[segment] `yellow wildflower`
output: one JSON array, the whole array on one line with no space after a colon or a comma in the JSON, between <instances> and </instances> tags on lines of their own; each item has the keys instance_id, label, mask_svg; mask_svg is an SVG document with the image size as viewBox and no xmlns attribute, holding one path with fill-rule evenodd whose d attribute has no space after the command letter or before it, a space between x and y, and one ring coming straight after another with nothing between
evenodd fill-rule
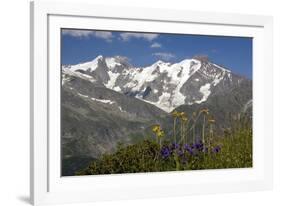
<instances>
[{"instance_id":1,"label":"yellow wildflower","mask_svg":"<svg viewBox=\"0 0 281 206\"><path fill-rule=\"evenodd\" d=\"M189 119L185 116L181 118L183 119L182 120L185 122Z\"/></svg>"},{"instance_id":2,"label":"yellow wildflower","mask_svg":"<svg viewBox=\"0 0 281 206\"><path fill-rule=\"evenodd\" d=\"M182 113L181 111L180 116L183 121L187 121L188 120L187 116L183 111Z\"/></svg>"},{"instance_id":3,"label":"yellow wildflower","mask_svg":"<svg viewBox=\"0 0 281 206\"><path fill-rule=\"evenodd\" d=\"M158 130L156 134L158 138L162 138L164 135L164 131L163 130L159 130L159 132Z\"/></svg>"},{"instance_id":4,"label":"yellow wildflower","mask_svg":"<svg viewBox=\"0 0 281 206\"><path fill-rule=\"evenodd\" d=\"M152 131L155 133L158 133L156 132L160 131L160 125L155 125L152 127Z\"/></svg>"},{"instance_id":5,"label":"yellow wildflower","mask_svg":"<svg viewBox=\"0 0 281 206\"><path fill-rule=\"evenodd\" d=\"M209 110L206 108L207 109L202 109L200 112L207 114L209 114Z\"/></svg>"},{"instance_id":6,"label":"yellow wildflower","mask_svg":"<svg viewBox=\"0 0 281 206\"><path fill-rule=\"evenodd\" d=\"M179 116L179 112L178 112L175 110L172 114L173 117L175 118Z\"/></svg>"},{"instance_id":7,"label":"yellow wildflower","mask_svg":"<svg viewBox=\"0 0 281 206\"><path fill-rule=\"evenodd\" d=\"M215 120L214 119L210 119L207 121L211 124L214 124L215 122Z\"/></svg>"}]
</instances>

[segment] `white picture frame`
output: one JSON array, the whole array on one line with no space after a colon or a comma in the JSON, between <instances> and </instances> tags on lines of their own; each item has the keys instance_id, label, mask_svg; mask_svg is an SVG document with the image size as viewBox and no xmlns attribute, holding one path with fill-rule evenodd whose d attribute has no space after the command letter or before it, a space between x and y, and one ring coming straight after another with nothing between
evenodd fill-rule
<instances>
[{"instance_id":1,"label":"white picture frame","mask_svg":"<svg viewBox=\"0 0 281 206\"><path fill-rule=\"evenodd\" d=\"M248 15L169 10L146 8L112 7L99 5L42 1L31 2L31 138L31 200L34 205L54 203L89 202L93 201L113 200L201 194L263 190L271 189L273 182L273 151L273 100L272 21L272 17ZM59 93L60 79L58 67L60 67L60 29L66 27L73 28L115 30L127 30L157 32L171 32L166 28L173 28L174 33L187 33L240 36L254 37L253 50L253 70L254 122L253 126L254 132L254 167L249 169L210 170L145 174L134 174L76 177L60 177L60 141L58 137L59 131Z\"/></svg>"}]
</instances>

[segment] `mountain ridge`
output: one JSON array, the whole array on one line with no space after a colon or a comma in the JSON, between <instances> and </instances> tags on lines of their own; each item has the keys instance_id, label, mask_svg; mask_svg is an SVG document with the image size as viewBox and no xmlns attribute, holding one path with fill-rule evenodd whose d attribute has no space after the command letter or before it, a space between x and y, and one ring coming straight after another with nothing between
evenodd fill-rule
<instances>
[{"instance_id":1,"label":"mountain ridge","mask_svg":"<svg viewBox=\"0 0 281 206\"><path fill-rule=\"evenodd\" d=\"M132 96L154 105L167 112L171 112L177 107L183 104L191 105L196 103L198 104L207 101L208 97L217 91L232 87L240 83L240 81L251 81L246 78L235 74L229 70L221 66L211 62L207 58L201 59L197 57L190 59L185 59L177 63L166 62L159 60L147 67L135 67L128 63L128 58L119 56L111 57L104 57L100 55L93 60L85 63L74 65L63 66L63 73L69 72L79 73L86 78L89 78L106 87L129 96Z\"/></svg>"}]
</instances>

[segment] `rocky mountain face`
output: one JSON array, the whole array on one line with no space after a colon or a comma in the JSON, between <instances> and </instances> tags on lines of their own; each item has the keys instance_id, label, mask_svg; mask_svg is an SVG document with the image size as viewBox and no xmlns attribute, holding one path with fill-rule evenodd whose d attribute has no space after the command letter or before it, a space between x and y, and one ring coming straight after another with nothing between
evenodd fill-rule
<instances>
[{"instance_id":1,"label":"rocky mountain face","mask_svg":"<svg viewBox=\"0 0 281 206\"><path fill-rule=\"evenodd\" d=\"M220 128L226 127L229 123L227 119L228 115L242 112L251 115L252 99L252 81L235 74L223 67L201 58L187 59L173 64L168 62L158 61L150 66L142 68L131 66L125 57L106 57L99 56L92 61L76 65L62 66L62 87L61 94L62 108L62 118L63 175L72 175L74 171L82 167L94 158L98 158L101 154L114 150L119 142L128 144L148 135L152 124L160 124L166 128L170 128L172 123L170 114L174 109L190 113L204 107L208 107L215 116Z\"/></svg>"},{"instance_id":2,"label":"rocky mountain face","mask_svg":"<svg viewBox=\"0 0 281 206\"><path fill-rule=\"evenodd\" d=\"M65 67L64 66L64 71L68 70L74 72L83 74L88 77L93 79L97 83L115 91L119 92L128 96L135 97L154 105L167 112L170 112L177 107L184 104L191 105L196 103L199 104L206 101L210 95L222 92L229 89L247 79L234 74L229 70L210 62L206 59L187 59L180 62L172 64L168 62L158 61L150 66L143 68L133 67L128 63L126 58L117 56L115 57L106 58L99 56L91 62Z\"/></svg>"}]
</instances>

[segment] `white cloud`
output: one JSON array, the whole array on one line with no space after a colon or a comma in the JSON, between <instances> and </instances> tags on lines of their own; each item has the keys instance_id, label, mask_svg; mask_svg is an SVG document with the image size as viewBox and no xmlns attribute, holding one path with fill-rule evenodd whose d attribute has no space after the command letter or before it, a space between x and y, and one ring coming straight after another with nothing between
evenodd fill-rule
<instances>
[{"instance_id":1,"label":"white cloud","mask_svg":"<svg viewBox=\"0 0 281 206\"><path fill-rule=\"evenodd\" d=\"M73 37L82 38L87 38L91 36L95 36L94 37L103 39L109 42L111 42L113 37L114 37L112 33L112 32L103 31L99 31L81 30L76 30L66 29L62 30L62 32L63 35L68 35Z\"/></svg>"},{"instance_id":2,"label":"white cloud","mask_svg":"<svg viewBox=\"0 0 281 206\"><path fill-rule=\"evenodd\" d=\"M161 52L156 52L158 53L153 53L152 55L157 57L163 60L169 60L175 58L175 55L171 53Z\"/></svg>"},{"instance_id":3,"label":"white cloud","mask_svg":"<svg viewBox=\"0 0 281 206\"><path fill-rule=\"evenodd\" d=\"M94 32L95 31L80 30L64 30L66 29L62 30L62 34L65 35L67 35L75 37L87 37L93 34Z\"/></svg>"},{"instance_id":4,"label":"white cloud","mask_svg":"<svg viewBox=\"0 0 281 206\"><path fill-rule=\"evenodd\" d=\"M112 33L113 32L100 31L96 31L94 36L98 37L96 38L101 38L107 40L108 41L112 41L113 36L114 37Z\"/></svg>"},{"instance_id":5,"label":"white cloud","mask_svg":"<svg viewBox=\"0 0 281 206\"><path fill-rule=\"evenodd\" d=\"M159 36L158 34L146 33L121 33L120 35L121 39L125 41L128 41L132 38L141 38L148 41L151 41L155 39Z\"/></svg>"},{"instance_id":6,"label":"white cloud","mask_svg":"<svg viewBox=\"0 0 281 206\"><path fill-rule=\"evenodd\" d=\"M163 46L159 43L156 42L150 45L152 46L149 47L154 48L161 48Z\"/></svg>"}]
</instances>

